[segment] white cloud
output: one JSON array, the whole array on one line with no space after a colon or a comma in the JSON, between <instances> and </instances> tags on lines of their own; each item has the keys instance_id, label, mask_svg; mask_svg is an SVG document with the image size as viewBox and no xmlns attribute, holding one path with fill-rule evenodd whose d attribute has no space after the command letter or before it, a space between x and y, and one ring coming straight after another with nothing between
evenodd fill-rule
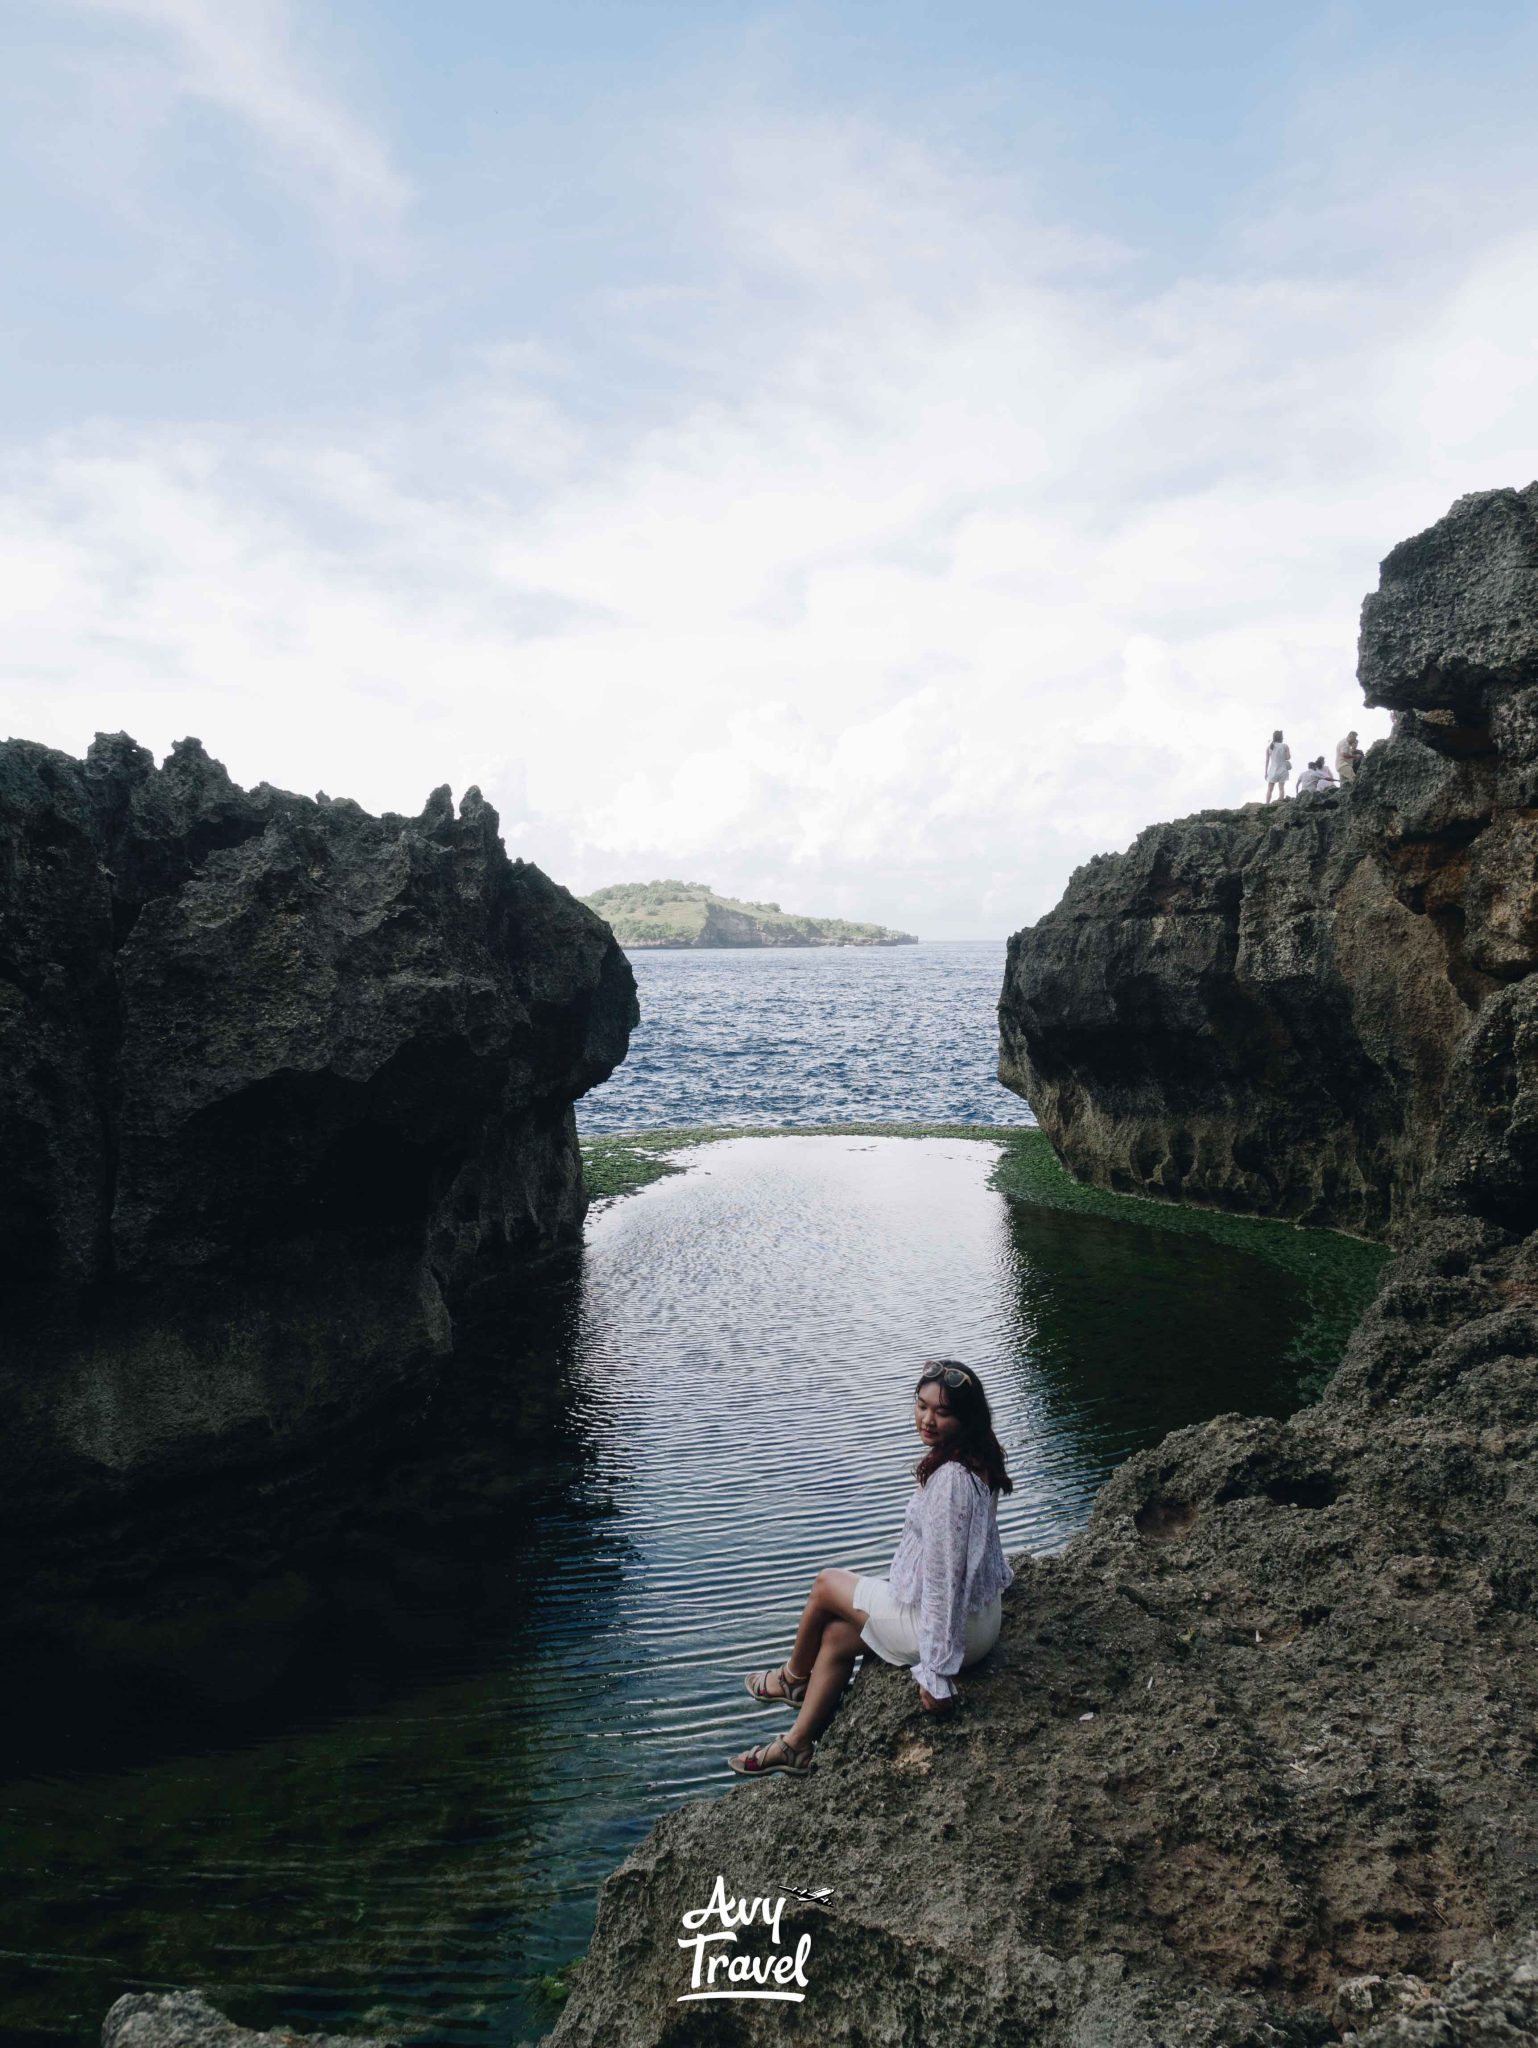
<instances>
[{"instance_id":1,"label":"white cloud","mask_svg":"<svg viewBox=\"0 0 1538 2048\"><path fill-rule=\"evenodd\" d=\"M234 118L250 132L296 194L355 235L392 228L407 203L410 189L379 140L310 72L295 48L293 17L283 0L67 0L76 11L118 21L159 38L170 57L170 76L162 89L184 99L204 103Z\"/></svg>"},{"instance_id":2,"label":"white cloud","mask_svg":"<svg viewBox=\"0 0 1538 2048\"><path fill-rule=\"evenodd\" d=\"M700 348L744 362L741 380L627 429L595 429L537 348L493 351L422 413L315 431L94 431L25 451L3 482L0 523L20 570L0 587L0 624L13 728L78 752L96 727L126 726L158 750L192 730L237 774L413 810L436 782L479 783L502 810L509 844L575 887L672 872L801 909L870 916L935 935L999 934L1048 908L1073 865L1160 817L1258 796L1263 738L1283 723L1301 762L1354 725L1370 740L1387 720L1362 711L1353 678L1357 610L1383 552L1469 491L1538 473L1538 397L1521 376L1508 313L1531 310L1532 245L1494 219L1438 294L1406 278L1296 267L1134 286L1105 245L1036 226L1019 198L861 125L734 131L708 198L724 283L702 306Z\"/></svg>"}]
</instances>

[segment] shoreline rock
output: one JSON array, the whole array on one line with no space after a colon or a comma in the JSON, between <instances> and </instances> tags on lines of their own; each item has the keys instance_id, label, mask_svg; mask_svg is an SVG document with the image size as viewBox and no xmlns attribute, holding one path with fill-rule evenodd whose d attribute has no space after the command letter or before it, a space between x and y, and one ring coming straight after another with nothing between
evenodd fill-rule
<instances>
[{"instance_id":1,"label":"shoreline rock","mask_svg":"<svg viewBox=\"0 0 1538 2048\"><path fill-rule=\"evenodd\" d=\"M179 742L161 768L125 734L100 735L83 762L24 740L0 745L0 1232L6 1245L3 1311L12 1336L0 1374L0 1518L31 1530L224 1472L264 1468L299 1445L331 1435L447 1358L460 1330L504 1299L530 1261L576 1239L585 1206L571 1103L622 1059L636 1012L633 976L602 922L530 864L507 859L494 810L471 788L456 811L445 787L414 817L372 817L351 801L238 788L195 739Z\"/></svg>"},{"instance_id":2,"label":"shoreline rock","mask_svg":"<svg viewBox=\"0 0 1538 2048\"><path fill-rule=\"evenodd\" d=\"M1393 736L1374 745L1348 790L1198 815L1145 830L1125 854L1100 856L1075 871L1057 908L1011 939L1000 1011L1000 1079L1024 1097L1076 1177L1117 1190L1293 1217L1396 1240L1418 1207L1435 1162L1474 1131L1477 1085L1454 1074L1473 1028L1496 1034L1538 959L1538 708L1538 486L1463 498L1438 526L1393 550L1362 610L1361 677L1367 701L1395 711ZM1495 1203L1494 1175L1513 1172L1491 1159L1464 1163Z\"/></svg>"},{"instance_id":3,"label":"shoreline rock","mask_svg":"<svg viewBox=\"0 0 1538 2048\"><path fill-rule=\"evenodd\" d=\"M160 1994L126 1994L113 2003L103 2023L100 2048L402 2048L393 2038L336 2035L297 2031L283 2028L265 2031L247 2030L227 2020L200 1991Z\"/></svg>"}]
</instances>

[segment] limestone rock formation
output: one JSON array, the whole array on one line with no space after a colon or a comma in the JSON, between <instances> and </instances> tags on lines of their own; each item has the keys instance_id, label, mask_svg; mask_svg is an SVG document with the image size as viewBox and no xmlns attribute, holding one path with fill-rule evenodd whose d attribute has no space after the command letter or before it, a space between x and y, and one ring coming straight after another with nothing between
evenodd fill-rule
<instances>
[{"instance_id":1,"label":"limestone rock formation","mask_svg":"<svg viewBox=\"0 0 1538 2048\"><path fill-rule=\"evenodd\" d=\"M1200 1200L1382 1234L1413 1212L1426 1171L1454 1125L1471 1140L1474 1103L1447 1115L1454 1060L1472 1023L1499 1032L1533 963L1538 937L1538 750L1531 690L1538 681L1538 486L1464 499L1436 529L1394 550L1362 612L1362 678L1369 700L1397 712L1393 737L1371 748L1355 786L1273 807L1211 812L1144 832L1125 855L1100 857L1076 871L1059 906L1012 940L1000 1013L1000 1078L1028 1098L1063 1159L1080 1178L1125 1191Z\"/></svg>"},{"instance_id":2,"label":"limestone rock formation","mask_svg":"<svg viewBox=\"0 0 1538 2048\"><path fill-rule=\"evenodd\" d=\"M179 1992L167 1994L128 1994L118 1999L108 2012L102 2028L101 2048L398 2048L398 2044L382 2039L295 2031L285 2028L269 2031L245 2030L226 2019L201 1992Z\"/></svg>"},{"instance_id":3,"label":"limestone rock formation","mask_svg":"<svg viewBox=\"0 0 1538 2048\"><path fill-rule=\"evenodd\" d=\"M1313 2048L1347 2034L1376 2048L1463 2048L1533 2039L1538 1908L1538 1234L1538 896L1538 485L1464 499L1439 526L1391 554L1363 616L1363 683L1400 718L1352 793L1264 814L1214 813L1145 834L1129 854L1081 869L1060 907L1013 943L1001 1014L1004 1064L1076 1172L1103 1184L1393 1232L1402 1247L1324 1399L1287 1421L1226 1414L1129 1459L1100 1493L1087 1528L1057 1556L1017 1561L1000 1642L953 1721L927 1722L906 1673L864 1670L823 1743L814 1777L752 1784L670 1814L603 1887L595 1939L551 2048L703 2043L967 2044L975 2048ZM683 1914L705 1907L718 1873L732 1896L829 1891L787 1902L781 1948L811 1935L804 2004L689 2004Z\"/></svg>"},{"instance_id":4,"label":"limestone rock formation","mask_svg":"<svg viewBox=\"0 0 1538 2048\"><path fill-rule=\"evenodd\" d=\"M455 1326L516 1281L520 1263L576 1236L585 1207L571 1103L622 1059L637 1012L631 971L601 921L535 868L504 854L494 812L472 788L456 813L444 787L417 817L371 817L353 802L238 788L195 739L180 742L160 769L126 734L99 736L84 762L24 741L0 746L0 1303L8 1336L0 1371L0 1503L17 1519L91 1506L148 1483L266 1460L301 1439L335 1428L449 1353Z\"/></svg>"},{"instance_id":5,"label":"limestone rock formation","mask_svg":"<svg viewBox=\"0 0 1538 2048\"><path fill-rule=\"evenodd\" d=\"M1354 1980L1337 2006L1345 2048L1521 2048L1538 2039L1538 1935L1508 1951L1485 1956L1455 1971L1446 1987L1435 1987L1405 1975Z\"/></svg>"}]
</instances>

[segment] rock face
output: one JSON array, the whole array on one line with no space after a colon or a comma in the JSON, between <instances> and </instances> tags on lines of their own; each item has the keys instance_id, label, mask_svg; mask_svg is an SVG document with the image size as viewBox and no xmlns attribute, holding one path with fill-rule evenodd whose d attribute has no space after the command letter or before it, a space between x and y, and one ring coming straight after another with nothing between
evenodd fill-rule
<instances>
[{"instance_id":1,"label":"rock face","mask_svg":"<svg viewBox=\"0 0 1538 2048\"><path fill-rule=\"evenodd\" d=\"M231 2023L198 1991L166 1994L128 1994L118 1999L108 2012L101 2032L101 2048L400 2048L398 2043L382 2039L287 2030L251 2031Z\"/></svg>"},{"instance_id":2,"label":"rock face","mask_svg":"<svg viewBox=\"0 0 1538 2048\"><path fill-rule=\"evenodd\" d=\"M1000 1078L1027 1097L1065 1162L1080 1178L1125 1191L1198 1200L1383 1234L1412 1214L1424 1179L1455 1128L1472 1142L1481 1063L1466 1035L1507 1032L1538 949L1538 486L1463 499L1436 529L1398 547L1383 565L1381 590L1363 605L1360 672L1368 700L1397 712L1393 737L1371 749L1357 783L1348 790L1151 827L1125 855L1095 859L1074 874L1060 906L1011 941L1001 1012ZM1489 1214L1502 1209L1494 1159L1469 1160ZM1515 1185L1513 1221L1538 1218Z\"/></svg>"},{"instance_id":3,"label":"rock face","mask_svg":"<svg viewBox=\"0 0 1538 2048\"><path fill-rule=\"evenodd\" d=\"M351 1417L449 1352L456 1323L493 1304L524 1262L579 1232L584 1203L571 1103L622 1060L637 1011L630 969L602 923L536 869L503 853L494 812L472 788L456 815L447 788L434 792L419 818L369 816L354 803L236 787L196 740L180 742L162 767L124 735L100 736L83 763L26 741L0 746L0 1304L9 1338L0 1372L0 1502L17 1519L91 1506L148 1483L261 1460Z\"/></svg>"},{"instance_id":4,"label":"rock face","mask_svg":"<svg viewBox=\"0 0 1538 2048\"><path fill-rule=\"evenodd\" d=\"M813 1778L752 1784L670 1814L603 1887L595 1939L551 2048L719 2042L967 2043L969 2048L1303 2048L1348 2036L1373 2046L1526 2042L1538 2007L1538 1315L1538 900L1538 487L1462 500L1436 529L1392 553L1363 618L1362 681L1401 717L1352 793L1263 815L1216 813L1144 835L1128 855L1080 871L1061 907L1014 942L1002 1010L1004 1064L1077 1172L1104 1184L1393 1231L1401 1249L1324 1399L1286 1421L1226 1415L1129 1459L1100 1494L1087 1528L1056 1557L1017 1560L1000 1642L953 1721L929 1723L906 1673L864 1669L823 1742ZM707 1906L718 1873L733 1897L823 1891L820 1902L788 1896L776 1952L759 1929L747 1953L787 1953L810 1934L804 2004L689 2004L683 1916Z\"/></svg>"}]
</instances>

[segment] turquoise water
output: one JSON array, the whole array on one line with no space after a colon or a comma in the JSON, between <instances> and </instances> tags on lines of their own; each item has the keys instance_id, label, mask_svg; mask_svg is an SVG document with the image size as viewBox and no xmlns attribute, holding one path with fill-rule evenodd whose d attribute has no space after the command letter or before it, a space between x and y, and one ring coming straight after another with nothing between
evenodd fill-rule
<instances>
[{"instance_id":1,"label":"turquoise water","mask_svg":"<svg viewBox=\"0 0 1538 2048\"><path fill-rule=\"evenodd\" d=\"M67 1672L30 1657L12 1703L0 1797L0 2037L11 2047L95 2040L104 2010L123 1989L198 1984L245 2024L330 2026L468 2046L532 2041L553 2020L538 1979L585 1947L599 1882L672 1804L698 1796L754 1797L724 1771L724 1755L780 1723L743 1693L741 1672L782 1656L811 1575L823 1564L883 1570L897 1539L918 1445L909 1418L917 1361L938 1351L970 1360L988 1384L1017 1485L1000 1512L1007 1551L1048 1551L1068 1539L1112 1466L1172 1428L1229 1409L1285 1411L1294 1291L1264 1260L1197 1237L1012 1204L986 1184L996 1148L982 1141L798 1137L731 1141L680 1155L686 1170L594 1215L584 1253L552 1271L484 1356L460 1358L411 1421L319 1484L200 1538L194 1558L77 1613L77 1661Z\"/></svg>"}]
</instances>

